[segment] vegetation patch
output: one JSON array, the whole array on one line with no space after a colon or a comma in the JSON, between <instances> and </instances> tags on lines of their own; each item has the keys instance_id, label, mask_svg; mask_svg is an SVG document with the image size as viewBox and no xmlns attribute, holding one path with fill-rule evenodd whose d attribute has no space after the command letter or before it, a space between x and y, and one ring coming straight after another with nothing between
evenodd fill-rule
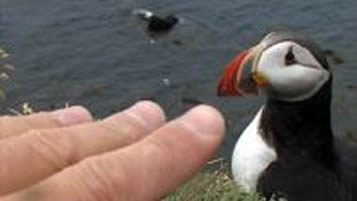
<instances>
[{"instance_id":1,"label":"vegetation patch","mask_svg":"<svg viewBox=\"0 0 357 201\"><path fill-rule=\"evenodd\" d=\"M219 168L213 171L206 170L199 173L192 179L187 183L173 192L163 199L163 201L260 201L264 200L256 194L249 194L242 191L234 182L229 175L229 169L227 164L222 162Z\"/></svg>"}]
</instances>

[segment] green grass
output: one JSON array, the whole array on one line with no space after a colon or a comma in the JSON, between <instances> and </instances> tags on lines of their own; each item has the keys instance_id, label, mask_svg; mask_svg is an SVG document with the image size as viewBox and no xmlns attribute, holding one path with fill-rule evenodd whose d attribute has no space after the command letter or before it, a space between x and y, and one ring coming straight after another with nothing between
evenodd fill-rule
<instances>
[{"instance_id":1,"label":"green grass","mask_svg":"<svg viewBox=\"0 0 357 201\"><path fill-rule=\"evenodd\" d=\"M187 183L173 192L163 199L163 201L263 201L257 194L249 194L242 192L229 176L229 168L227 168L227 165L221 165L221 167L214 171L204 171L199 173L192 179Z\"/></svg>"}]
</instances>

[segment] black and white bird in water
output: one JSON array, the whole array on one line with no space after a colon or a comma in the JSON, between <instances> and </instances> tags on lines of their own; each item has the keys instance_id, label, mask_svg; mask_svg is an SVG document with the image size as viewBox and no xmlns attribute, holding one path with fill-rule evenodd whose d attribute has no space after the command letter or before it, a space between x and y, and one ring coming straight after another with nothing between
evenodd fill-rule
<instances>
[{"instance_id":1,"label":"black and white bird in water","mask_svg":"<svg viewBox=\"0 0 357 201\"><path fill-rule=\"evenodd\" d=\"M151 32L157 32L155 33L163 32L167 32L171 30L176 25L179 23L180 19L176 16L172 14L165 16L166 17L156 15L151 11L144 9L134 9L133 14L139 17L143 20L147 21L147 30Z\"/></svg>"},{"instance_id":2,"label":"black and white bird in water","mask_svg":"<svg viewBox=\"0 0 357 201\"><path fill-rule=\"evenodd\" d=\"M323 51L309 39L296 33L286 32L274 32L269 34L257 45L239 54L227 67L218 85L218 96L243 96L253 94L263 94L266 99L265 103L259 110L253 120L243 132L235 145L232 158L232 172L235 182L248 192L257 192L268 198L273 196L285 198L289 201L357 201L357 151L355 145L334 137L331 125L332 73Z\"/></svg>"}]
</instances>

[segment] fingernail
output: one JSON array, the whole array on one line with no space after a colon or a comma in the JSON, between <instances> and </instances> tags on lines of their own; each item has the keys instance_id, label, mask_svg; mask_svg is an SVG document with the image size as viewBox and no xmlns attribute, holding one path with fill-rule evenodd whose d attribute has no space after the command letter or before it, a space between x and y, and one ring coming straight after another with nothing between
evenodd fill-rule
<instances>
[{"instance_id":1,"label":"fingernail","mask_svg":"<svg viewBox=\"0 0 357 201\"><path fill-rule=\"evenodd\" d=\"M205 105L201 105L194 108L189 111L182 117L179 120L182 124L196 134L205 135L215 134L215 135L224 133L225 126L223 117L217 110L210 106Z\"/></svg>"},{"instance_id":2,"label":"fingernail","mask_svg":"<svg viewBox=\"0 0 357 201\"><path fill-rule=\"evenodd\" d=\"M71 107L57 110L53 112L52 113L59 123L63 126L69 126L78 124L92 121L93 120L92 116L89 112L88 110L81 106L73 106Z\"/></svg>"},{"instance_id":3,"label":"fingernail","mask_svg":"<svg viewBox=\"0 0 357 201\"><path fill-rule=\"evenodd\" d=\"M145 127L149 129L149 130L153 130L161 126L166 120L165 114L161 107L157 104L151 101L150 101L144 100L146 101L141 101L137 103L123 112L128 115L134 118L135 119Z\"/></svg>"}]
</instances>

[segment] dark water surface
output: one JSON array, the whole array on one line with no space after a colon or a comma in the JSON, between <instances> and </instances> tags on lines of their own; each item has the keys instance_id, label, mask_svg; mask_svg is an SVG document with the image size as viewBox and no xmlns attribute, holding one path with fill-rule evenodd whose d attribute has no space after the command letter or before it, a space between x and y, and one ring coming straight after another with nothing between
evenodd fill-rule
<instances>
[{"instance_id":1,"label":"dark water surface","mask_svg":"<svg viewBox=\"0 0 357 201\"><path fill-rule=\"evenodd\" d=\"M342 1L323 0L307 1L257 1L229 0L225 1L213 0L204 1L192 0L75 0L71 1L57 0L0 0L0 46L7 47L12 56L9 61L16 69L10 81L4 84L8 91L2 110L8 107L18 108L24 102L29 102L36 109L48 109L52 107L62 107L65 103L86 105L98 117L102 117L129 105L140 98L152 98L159 102L165 109L171 118L181 113L191 106L192 98L215 106L222 110L229 121L229 132L222 150L229 154L236 139L262 103L262 98L226 99L216 98L216 84L224 66L237 52L255 43L268 31L284 29L305 33L315 40L324 48L332 49L345 60L343 65L333 65L335 77L333 111L333 124L336 135L344 136L350 133L357 135L357 108L356 104L357 90L357 1L348 0ZM185 19L184 23L178 26L169 34L158 39L155 44L150 44L143 24L130 14L134 8L146 8L162 13L175 13Z\"/></svg>"}]
</instances>

